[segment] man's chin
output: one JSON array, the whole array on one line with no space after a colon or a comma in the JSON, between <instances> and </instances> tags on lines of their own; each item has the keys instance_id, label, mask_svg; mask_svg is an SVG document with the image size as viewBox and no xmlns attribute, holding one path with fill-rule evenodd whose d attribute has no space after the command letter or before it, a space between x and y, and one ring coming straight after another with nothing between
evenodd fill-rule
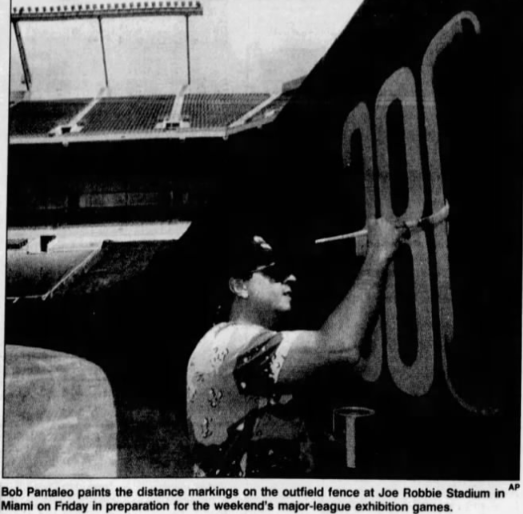
<instances>
[{"instance_id":1,"label":"man's chin","mask_svg":"<svg viewBox=\"0 0 523 514\"><path fill-rule=\"evenodd\" d=\"M280 309L280 312L287 312L291 311L292 307L292 303L290 299L287 302L283 303L283 304Z\"/></svg>"}]
</instances>

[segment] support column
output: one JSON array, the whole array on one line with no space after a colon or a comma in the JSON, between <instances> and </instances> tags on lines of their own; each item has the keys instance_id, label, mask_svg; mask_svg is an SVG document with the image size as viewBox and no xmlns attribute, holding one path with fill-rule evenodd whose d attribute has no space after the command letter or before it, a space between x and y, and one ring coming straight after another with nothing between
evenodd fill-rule
<instances>
[{"instance_id":1,"label":"support column","mask_svg":"<svg viewBox=\"0 0 523 514\"><path fill-rule=\"evenodd\" d=\"M14 21L13 25L18 47L23 70L25 83L28 91L32 90L31 89L32 81L29 67L27 58L24 47L21 33L17 21Z\"/></svg>"},{"instance_id":2,"label":"support column","mask_svg":"<svg viewBox=\"0 0 523 514\"><path fill-rule=\"evenodd\" d=\"M108 75L105 49L103 33L102 20L101 16L98 17L100 36L101 40L102 52L103 61L105 78L105 84L107 88L109 86Z\"/></svg>"},{"instance_id":3,"label":"support column","mask_svg":"<svg viewBox=\"0 0 523 514\"><path fill-rule=\"evenodd\" d=\"M190 44L189 23L189 17L190 16L186 15L186 36L187 58L187 80L188 78L187 84L190 85L191 83L191 78L190 57Z\"/></svg>"}]
</instances>

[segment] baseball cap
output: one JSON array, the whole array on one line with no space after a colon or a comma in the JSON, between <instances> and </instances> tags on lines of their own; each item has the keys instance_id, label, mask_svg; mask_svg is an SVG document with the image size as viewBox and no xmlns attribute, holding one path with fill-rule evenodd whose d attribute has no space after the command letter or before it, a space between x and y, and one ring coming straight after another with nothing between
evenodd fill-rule
<instances>
[{"instance_id":1,"label":"baseball cap","mask_svg":"<svg viewBox=\"0 0 523 514\"><path fill-rule=\"evenodd\" d=\"M230 276L239 277L246 277L256 272L260 272L276 280L283 280L290 274L289 269L285 262L282 255L275 250L261 235L253 235L241 239L234 245L230 256L229 269Z\"/></svg>"}]
</instances>

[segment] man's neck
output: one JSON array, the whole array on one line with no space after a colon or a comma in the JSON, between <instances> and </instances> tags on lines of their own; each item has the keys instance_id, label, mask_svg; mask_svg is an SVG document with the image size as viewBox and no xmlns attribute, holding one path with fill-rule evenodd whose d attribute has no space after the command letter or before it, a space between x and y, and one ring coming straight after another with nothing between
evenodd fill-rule
<instances>
[{"instance_id":1,"label":"man's neck","mask_svg":"<svg viewBox=\"0 0 523 514\"><path fill-rule=\"evenodd\" d=\"M232 307L230 317L230 321L237 323L261 325L266 328L272 328L277 320L277 314L273 311L262 311L258 309L249 308L248 304L234 302Z\"/></svg>"}]
</instances>

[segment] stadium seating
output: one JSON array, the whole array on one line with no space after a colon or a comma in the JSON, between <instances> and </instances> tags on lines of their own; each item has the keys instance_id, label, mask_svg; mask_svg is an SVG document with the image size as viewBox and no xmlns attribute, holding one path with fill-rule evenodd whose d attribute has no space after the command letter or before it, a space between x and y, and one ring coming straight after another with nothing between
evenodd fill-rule
<instances>
[{"instance_id":1,"label":"stadium seating","mask_svg":"<svg viewBox=\"0 0 523 514\"><path fill-rule=\"evenodd\" d=\"M122 132L145 131L153 130L158 122L169 116L175 100L175 95L166 95L164 96L146 96L103 98L87 114L80 122L83 127L82 133L103 132Z\"/></svg>"},{"instance_id":2,"label":"stadium seating","mask_svg":"<svg viewBox=\"0 0 523 514\"><path fill-rule=\"evenodd\" d=\"M281 94L260 111L254 112L251 119L247 119L251 111L270 98L269 93L187 93L182 100L181 115L177 115L174 123L161 124L171 119L176 95L127 96L123 97L103 97L76 119L74 130L63 130L53 134L53 130L61 126L66 127L93 99L79 99L44 101L21 101L13 104L10 110L10 129L11 143L26 137L42 137L50 135L75 136L102 134L110 139L112 134L133 133L161 131L160 126L174 134L182 129L190 132L195 129L201 131L223 129L238 121L263 121L274 118L289 100L292 92Z\"/></svg>"},{"instance_id":3,"label":"stadium seating","mask_svg":"<svg viewBox=\"0 0 523 514\"><path fill-rule=\"evenodd\" d=\"M247 93L245 94L187 94L185 97L182 112L182 119L187 122L194 128L204 128L223 127L228 125L237 120L269 97L269 94Z\"/></svg>"},{"instance_id":4,"label":"stadium seating","mask_svg":"<svg viewBox=\"0 0 523 514\"><path fill-rule=\"evenodd\" d=\"M57 126L68 122L89 103L90 99L69 99L71 100L49 101L23 101L13 106L10 113L10 136L46 136L50 130Z\"/></svg>"}]
</instances>

